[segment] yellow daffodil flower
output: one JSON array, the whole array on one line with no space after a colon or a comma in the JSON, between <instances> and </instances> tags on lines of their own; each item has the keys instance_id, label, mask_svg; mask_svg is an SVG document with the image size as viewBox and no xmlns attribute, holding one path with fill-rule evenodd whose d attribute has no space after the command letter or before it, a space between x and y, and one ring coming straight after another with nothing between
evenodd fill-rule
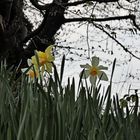
<instances>
[{"instance_id":1,"label":"yellow daffodil flower","mask_svg":"<svg viewBox=\"0 0 140 140\"><path fill-rule=\"evenodd\" d=\"M47 72L51 73L52 71L52 63L54 60L55 59L53 55L52 56L52 51L53 45L51 45L44 51L46 52L36 51L36 55L35 55L31 57L32 63L36 68L39 67L43 66L42 67L43 70L44 68ZM39 66L38 65L39 62Z\"/></svg>"},{"instance_id":2,"label":"yellow daffodil flower","mask_svg":"<svg viewBox=\"0 0 140 140\"><path fill-rule=\"evenodd\" d=\"M39 77L39 73L38 70L32 68L32 67L29 69L30 68L25 68L21 69L21 71L27 75L29 77L29 81L32 80L34 81L36 77L37 79ZM25 73L25 72L26 72L27 73Z\"/></svg>"},{"instance_id":3,"label":"yellow daffodil flower","mask_svg":"<svg viewBox=\"0 0 140 140\"><path fill-rule=\"evenodd\" d=\"M38 77L38 75L39 75L37 71L33 71L31 68L27 73L28 76L33 79Z\"/></svg>"},{"instance_id":4,"label":"yellow daffodil flower","mask_svg":"<svg viewBox=\"0 0 140 140\"><path fill-rule=\"evenodd\" d=\"M88 64L84 65L80 65L82 69L83 67L84 69L84 73L82 78L86 78L85 79L89 77L90 77L90 80L91 84L95 85L97 78L99 78L101 80L107 81L108 79L108 78L105 72L101 70L107 70L108 68L101 65L99 65L99 58L95 56L93 57L92 58L91 65Z\"/></svg>"},{"instance_id":5,"label":"yellow daffodil flower","mask_svg":"<svg viewBox=\"0 0 140 140\"><path fill-rule=\"evenodd\" d=\"M32 62L30 58L29 60L28 58L27 63L30 68L24 68L20 70L24 73L26 73L26 76L27 74L30 80L34 80L34 79L39 77L39 71L37 68L36 70L34 66L32 66Z\"/></svg>"}]
</instances>

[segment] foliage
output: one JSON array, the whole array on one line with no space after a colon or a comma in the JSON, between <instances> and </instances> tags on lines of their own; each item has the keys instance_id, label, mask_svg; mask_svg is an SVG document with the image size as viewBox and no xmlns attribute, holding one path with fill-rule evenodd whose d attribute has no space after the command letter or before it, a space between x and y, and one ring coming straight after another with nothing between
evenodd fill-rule
<instances>
[{"instance_id":1,"label":"foliage","mask_svg":"<svg viewBox=\"0 0 140 140\"><path fill-rule=\"evenodd\" d=\"M77 93L75 87L75 80L73 79L71 83L69 78L68 81L67 86L63 87L62 84L63 75L65 58L63 58L60 73L59 75L55 66L54 67L54 76L50 77L50 78L47 84L42 85L37 82L28 82L28 78L24 75L15 80L15 72L11 73L9 69L7 69L5 63L1 64L0 73L0 115L0 139L5 140L47 140L45 139L52 140L136 140L140 139L140 135L139 131L140 127L139 123L140 119L137 106L138 106L138 98L136 98L135 106L130 113L128 105L126 108L121 108L117 94L112 100L111 95L111 82L106 91L102 94L101 89L102 85L98 84L98 86L94 87L83 86L82 76L80 78ZM78 95L77 99L75 97Z\"/></svg>"}]
</instances>

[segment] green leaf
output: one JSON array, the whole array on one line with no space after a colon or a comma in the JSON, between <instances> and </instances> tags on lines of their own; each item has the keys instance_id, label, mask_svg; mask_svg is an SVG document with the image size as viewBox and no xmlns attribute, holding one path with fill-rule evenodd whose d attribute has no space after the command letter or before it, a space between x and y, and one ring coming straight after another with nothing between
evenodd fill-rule
<instances>
[{"instance_id":1,"label":"green leaf","mask_svg":"<svg viewBox=\"0 0 140 140\"><path fill-rule=\"evenodd\" d=\"M131 95L130 97L132 101L132 102L136 102L137 98L137 96L135 95Z\"/></svg>"},{"instance_id":2,"label":"green leaf","mask_svg":"<svg viewBox=\"0 0 140 140\"><path fill-rule=\"evenodd\" d=\"M24 126L26 121L27 111L28 111L29 99L26 104L26 106L24 112L23 117L20 124L19 130L17 136L17 140L21 140L22 135L24 130Z\"/></svg>"},{"instance_id":3,"label":"green leaf","mask_svg":"<svg viewBox=\"0 0 140 140\"><path fill-rule=\"evenodd\" d=\"M62 59L60 72L60 81L62 84L63 75L64 71L65 59L65 54Z\"/></svg>"},{"instance_id":4,"label":"green leaf","mask_svg":"<svg viewBox=\"0 0 140 140\"><path fill-rule=\"evenodd\" d=\"M126 100L122 99L120 99L120 104L122 108L127 107L127 103L128 104Z\"/></svg>"},{"instance_id":5,"label":"green leaf","mask_svg":"<svg viewBox=\"0 0 140 140\"><path fill-rule=\"evenodd\" d=\"M43 121L43 118L40 122L39 126L36 133L35 140L40 140L41 129Z\"/></svg>"}]
</instances>

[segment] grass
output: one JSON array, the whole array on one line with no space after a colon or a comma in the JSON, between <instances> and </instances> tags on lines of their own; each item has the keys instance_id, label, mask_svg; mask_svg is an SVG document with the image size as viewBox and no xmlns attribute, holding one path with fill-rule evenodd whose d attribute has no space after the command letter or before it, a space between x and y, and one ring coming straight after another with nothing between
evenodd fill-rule
<instances>
[{"instance_id":1,"label":"grass","mask_svg":"<svg viewBox=\"0 0 140 140\"><path fill-rule=\"evenodd\" d=\"M15 72L11 72L11 70L6 68L5 63L1 64L0 73L0 140L67 140L140 140L140 134L139 132L140 128L140 115L138 111L138 98L136 94L135 99L135 103L134 107L130 109L128 106L122 107L119 100L117 95L111 98L111 85L112 83L110 79L110 84L104 94L101 93L101 85L100 84L96 87L83 86L81 78L79 78L79 85L77 93L75 90L75 80L73 79L71 83L68 78L68 84L64 87L61 85L63 77L64 64L64 60L63 58L60 74L58 74L55 65L54 68L54 76L51 77L48 84L42 85L37 82L29 82L28 78L24 75L17 80L15 80ZM76 100L74 96L79 95Z\"/></svg>"}]
</instances>

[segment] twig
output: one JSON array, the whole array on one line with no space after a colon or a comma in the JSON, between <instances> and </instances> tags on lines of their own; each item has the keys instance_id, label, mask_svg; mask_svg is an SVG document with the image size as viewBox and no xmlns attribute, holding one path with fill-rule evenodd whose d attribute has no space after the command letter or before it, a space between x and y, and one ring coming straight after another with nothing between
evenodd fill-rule
<instances>
[{"instance_id":1,"label":"twig","mask_svg":"<svg viewBox=\"0 0 140 140\"><path fill-rule=\"evenodd\" d=\"M76 6L82 4L83 4L90 1L94 2L105 3L114 2L118 2L118 0L80 0L82 1L78 1L69 3L64 4L66 3L62 3L62 5L67 7L70 6Z\"/></svg>"},{"instance_id":2,"label":"twig","mask_svg":"<svg viewBox=\"0 0 140 140\"><path fill-rule=\"evenodd\" d=\"M118 44L122 47L124 51L128 53L137 59L140 60L140 57L139 57L135 55L130 51L122 44L114 37L111 35L105 30L104 29L102 26L98 26L97 24L92 23L93 25L94 26L99 29L105 33Z\"/></svg>"}]
</instances>

